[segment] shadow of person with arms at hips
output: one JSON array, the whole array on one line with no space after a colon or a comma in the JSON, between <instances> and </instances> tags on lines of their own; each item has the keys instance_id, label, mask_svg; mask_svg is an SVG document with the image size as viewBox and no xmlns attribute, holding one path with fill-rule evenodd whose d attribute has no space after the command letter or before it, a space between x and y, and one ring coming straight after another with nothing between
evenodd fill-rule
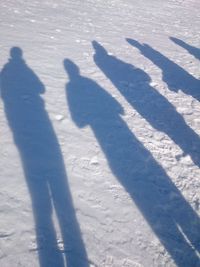
<instances>
[{"instance_id":1,"label":"shadow of person with arms at hips","mask_svg":"<svg viewBox=\"0 0 200 267\"><path fill-rule=\"evenodd\" d=\"M72 119L79 128L90 126L107 160L111 170L118 180L124 187L162 244L179 267L192 266L198 266L199 259L196 253L200 246L199 241L200 223L197 215L184 198L181 193L171 181L164 169L158 164L151 154L129 129L127 125L121 117L123 110L120 104L105 90L94 81L81 75L78 66L68 59L64 59L64 64L69 80L66 86L66 96Z\"/></svg>"},{"instance_id":2,"label":"shadow of person with arms at hips","mask_svg":"<svg viewBox=\"0 0 200 267\"><path fill-rule=\"evenodd\" d=\"M13 134L14 141L19 151L28 188L31 198L36 230L37 248L41 267L64 267L66 262L68 267L79 267L81 266L88 267L86 251L83 242L73 206L72 200L67 180L66 171L59 144L53 128L45 108L43 98L39 95L44 94L45 90L44 86L36 75L26 63L23 57L22 49L18 47L13 47L10 52L10 57L9 61L3 68L1 72L1 94L4 104L4 108L8 123ZM53 208L55 209L61 233L61 237L64 244L63 250L59 250L57 236L52 217Z\"/></svg>"}]
</instances>

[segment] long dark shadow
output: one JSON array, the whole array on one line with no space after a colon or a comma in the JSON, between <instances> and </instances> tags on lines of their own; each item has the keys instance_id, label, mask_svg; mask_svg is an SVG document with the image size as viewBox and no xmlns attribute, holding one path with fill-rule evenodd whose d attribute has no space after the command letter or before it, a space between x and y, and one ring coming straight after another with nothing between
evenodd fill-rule
<instances>
[{"instance_id":1,"label":"long dark shadow","mask_svg":"<svg viewBox=\"0 0 200 267\"><path fill-rule=\"evenodd\" d=\"M155 160L150 153L129 129L121 117L123 110L120 104L100 86L94 81L86 77L81 76L79 69L70 59L64 59L64 66L69 78L69 82L66 87L67 100L70 110L72 119L79 128L90 126L106 157L113 173L129 194L161 242L178 266L184 267L189 266L198 266L199 260L195 250L199 250L200 228L199 218L167 175L165 171Z\"/></svg>"},{"instance_id":2,"label":"long dark shadow","mask_svg":"<svg viewBox=\"0 0 200 267\"><path fill-rule=\"evenodd\" d=\"M150 85L151 79L149 75L144 71L115 57L108 54L104 47L95 41L93 41L93 46L95 50L94 60L96 64L132 106L156 129L168 135L184 152L180 157L189 154L196 165L200 167L200 138L185 122L182 116L178 113L174 107L166 98Z\"/></svg>"},{"instance_id":3,"label":"long dark shadow","mask_svg":"<svg viewBox=\"0 0 200 267\"><path fill-rule=\"evenodd\" d=\"M43 99L39 96L45 92L45 88L39 79L26 63L23 57L21 48L14 47L11 49L9 62L3 68L1 74L1 94L7 119L13 134L14 141L19 151L24 171L27 184L31 197L35 223L37 242L37 248L41 267L62 267L66 266L75 267L83 266L88 267L87 257L78 223L76 218L68 183L64 163L58 141L45 108ZM54 208L57 216L64 245L63 251L59 249L57 237L52 218L52 212Z\"/></svg>"},{"instance_id":4,"label":"long dark shadow","mask_svg":"<svg viewBox=\"0 0 200 267\"><path fill-rule=\"evenodd\" d=\"M188 44L185 42L179 39L174 37L170 37L170 41L171 39L172 41L186 50L192 55L198 59L200 60L200 48L198 48Z\"/></svg>"},{"instance_id":5,"label":"long dark shadow","mask_svg":"<svg viewBox=\"0 0 200 267\"><path fill-rule=\"evenodd\" d=\"M163 80L168 86L169 90L176 92L180 90L186 94L191 96L199 101L200 101L200 81L194 77L181 67L171 60L147 44L142 44L135 40L131 39L127 39L128 42L133 46L139 49L142 55L143 55L150 60L161 69L163 78Z\"/></svg>"}]
</instances>

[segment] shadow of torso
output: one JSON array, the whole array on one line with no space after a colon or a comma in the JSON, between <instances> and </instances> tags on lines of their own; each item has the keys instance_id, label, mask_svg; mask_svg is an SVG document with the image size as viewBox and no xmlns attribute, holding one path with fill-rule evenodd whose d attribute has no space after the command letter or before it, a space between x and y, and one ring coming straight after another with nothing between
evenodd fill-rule
<instances>
[{"instance_id":1,"label":"shadow of torso","mask_svg":"<svg viewBox=\"0 0 200 267\"><path fill-rule=\"evenodd\" d=\"M173 183L165 171L155 160L149 152L129 129L121 117L123 111L119 103L94 81L78 74L78 71L71 71L70 68L75 69L72 62L66 59L66 68L70 74L70 81L66 86L68 105L69 105L72 118L78 127L90 126L106 157L113 173L129 194L157 236L174 259L178 266L187 266L184 264L195 264L198 260L193 250L187 243L179 230L178 225L179 225L192 244L197 245L198 238L194 233L200 229L198 216L193 211L187 202ZM192 220L196 223L192 227ZM171 197L176 195L176 200ZM180 255L176 251L181 251ZM183 251L186 256L183 257Z\"/></svg>"},{"instance_id":2,"label":"shadow of torso","mask_svg":"<svg viewBox=\"0 0 200 267\"><path fill-rule=\"evenodd\" d=\"M73 207L70 191L67 182L67 177L60 147L55 133L48 115L45 109L44 102L41 96L45 91L44 86L34 72L30 69L22 58L11 58L9 62L5 65L1 73L1 94L7 119L13 134L14 141L19 151L25 175L26 180L31 197L36 228L37 244L37 248L41 267L46 267L53 266L64 267L65 265L63 256L66 257L66 262L72 266L88 266L86 253ZM58 220L64 245L64 251L59 251L57 236L52 217L52 211L54 207ZM65 250L66 246L71 248L71 252Z\"/></svg>"}]
</instances>

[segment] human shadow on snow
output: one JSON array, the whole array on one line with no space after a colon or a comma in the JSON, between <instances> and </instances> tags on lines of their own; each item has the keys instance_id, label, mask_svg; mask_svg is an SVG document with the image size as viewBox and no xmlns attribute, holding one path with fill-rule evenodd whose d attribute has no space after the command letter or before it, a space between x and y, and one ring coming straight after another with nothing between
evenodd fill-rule
<instances>
[{"instance_id":1,"label":"human shadow on snow","mask_svg":"<svg viewBox=\"0 0 200 267\"><path fill-rule=\"evenodd\" d=\"M198 59L200 60L200 48L195 47L190 45L183 41L179 39L174 37L170 37L170 41L171 39L172 41L186 50L192 55Z\"/></svg>"},{"instance_id":2,"label":"human shadow on snow","mask_svg":"<svg viewBox=\"0 0 200 267\"><path fill-rule=\"evenodd\" d=\"M186 94L191 96L199 101L200 101L200 81L194 77L181 67L177 64L147 44L142 44L137 41L133 39L127 39L128 43L137 48L138 48L142 55L143 55L150 60L157 66L161 69L162 73L163 80L168 86L169 90L176 92L180 90Z\"/></svg>"},{"instance_id":3,"label":"human shadow on snow","mask_svg":"<svg viewBox=\"0 0 200 267\"><path fill-rule=\"evenodd\" d=\"M45 90L44 86L36 75L26 63L23 57L21 48L14 47L11 49L9 62L3 68L1 74L1 94L7 119L13 134L14 141L19 151L25 175L26 181L31 198L36 230L37 248L41 267L49 267L51 266L62 267L66 266L65 261L69 267L79 267L81 266L88 267L87 261L87 257L73 205L64 164L58 141L45 108L43 98L39 95L44 94ZM55 209L61 232L61 238L64 244L64 249L59 249L58 239L52 218L53 209Z\"/></svg>"},{"instance_id":4,"label":"human shadow on snow","mask_svg":"<svg viewBox=\"0 0 200 267\"><path fill-rule=\"evenodd\" d=\"M195 252L199 247L200 222L198 217L168 176L165 171L156 161L151 154L129 129L127 125L121 117L123 110L120 104L105 90L94 81L81 75L78 66L69 59L64 59L64 66L69 77L69 81L66 86L66 96L72 119L79 128L90 126L106 157L113 173L129 194L160 241L174 260L178 266L184 267L189 266L197 266L199 259ZM117 66L117 61L112 67L114 72ZM106 68L110 66L104 57ZM116 70L115 74L120 75ZM121 71L124 71L122 67Z\"/></svg>"},{"instance_id":5,"label":"human shadow on snow","mask_svg":"<svg viewBox=\"0 0 200 267\"><path fill-rule=\"evenodd\" d=\"M149 75L141 69L138 68L121 60L114 56L108 54L104 47L95 41L93 41L93 46L95 50L94 60L96 64L125 98L137 111L144 118L157 130L166 134L183 150L184 154L179 156L181 157L189 154L196 165L200 167L200 157L199 153L200 149L200 138L185 122L182 116L178 113L174 107L166 98L150 85L151 79Z\"/></svg>"}]
</instances>

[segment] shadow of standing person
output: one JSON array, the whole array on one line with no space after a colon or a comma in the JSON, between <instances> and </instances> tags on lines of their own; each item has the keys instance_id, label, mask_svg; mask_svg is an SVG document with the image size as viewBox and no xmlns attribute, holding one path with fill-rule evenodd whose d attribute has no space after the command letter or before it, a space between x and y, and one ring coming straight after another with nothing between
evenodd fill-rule
<instances>
[{"instance_id":1,"label":"shadow of standing person","mask_svg":"<svg viewBox=\"0 0 200 267\"><path fill-rule=\"evenodd\" d=\"M170 41L171 39L172 41L186 50L192 55L198 59L200 60L200 48L195 47L190 45L183 41L179 39L174 37L170 37Z\"/></svg>"},{"instance_id":2,"label":"shadow of standing person","mask_svg":"<svg viewBox=\"0 0 200 267\"><path fill-rule=\"evenodd\" d=\"M180 90L184 93L191 96L199 101L200 101L200 81L194 77L181 67L177 64L147 44L142 44L137 41L133 39L127 39L128 43L135 47L139 49L142 55L143 55L150 60L161 69L162 73L163 80L171 91L177 92Z\"/></svg>"},{"instance_id":3,"label":"shadow of standing person","mask_svg":"<svg viewBox=\"0 0 200 267\"><path fill-rule=\"evenodd\" d=\"M10 52L10 57L9 61L3 68L1 74L1 94L7 119L13 134L14 141L19 151L29 192L31 197L36 229L37 247L41 267L49 267L51 266L62 267L66 266L65 262L67 262L67 266L73 267L88 266L86 253L75 213L69 188L64 164L57 138L54 131L47 113L45 109L44 102L40 95L45 92L45 88L37 76L28 66L23 58L22 51L19 47L13 47ZM57 237L52 218L52 213L54 207L57 216L64 245L64 249L60 250L58 247Z\"/></svg>"},{"instance_id":4,"label":"shadow of standing person","mask_svg":"<svg viewBox=\"0 0 200 267\"><path fill-rule=\"evenodd\" d=\"M199 154L200 148L200 138L185 122L182 116L178 113L174 107L166 98L150 85L151 79L149 75L141 69L137 68L130 64L126 63L114 56L108 54L104 47L95 41L93 41L93 46L95 50L94 59L95 63L125 98L137 111L144 118L157 130L166 134L184 151L180 158L185 155L189 154L194 163L200 168L200 158Z\"/></svg>"},{"instance_id":5,"label":"shadow of standing person","mask_svg":"<svg viewBox=\"0 0 200 267\"><path fill-rule=\"evenodd\" d=\"M66 86L66 95L72 118L76 125L80 128L90 126L106 157L110 167L113 173L129 194L148 223L161 242L178 266L182 267L191 266L198 266L199 260L195 250L199 249L199 237L200 225L199 218L167 175L165 171L155 160L150 153L129 129L121 117L123 110L120 103L94 81L80 75L79 68L70 59L64 59L64 66L69 77L69 81Z\"/></svg>"}]
</instances>

